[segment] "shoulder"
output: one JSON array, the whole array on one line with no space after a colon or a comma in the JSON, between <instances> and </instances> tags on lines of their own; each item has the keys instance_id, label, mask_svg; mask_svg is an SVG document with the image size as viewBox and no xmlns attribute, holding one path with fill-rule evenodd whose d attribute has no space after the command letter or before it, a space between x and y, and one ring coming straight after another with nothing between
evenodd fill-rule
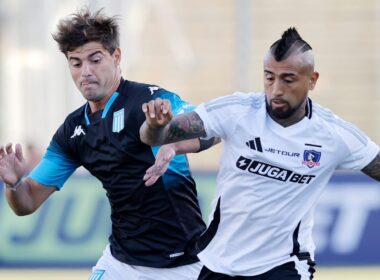
<instances>
[{"instance_id":1,"label":"shoulder","mask_svg":"<svg viewBox=\"0 0 380 280\"><path fill-rule=\"evenodd\" d=\"M67 139L69 133L70 135L76 130L74 129L80 130L85 128L85 116L84 112L86 107L86 104L85 104L69 114L61 125L57 130L54 136L54 139Z\"/></svg>"},{"instance_id":2,"label":"shoulder","mask_svg":"<svg viewBox=\"0 0 380 280\"><path fill-rule=\"evenodd\" d=\"M312 117L317 121L328 127L336 128L348 123L341 118L328 108L324 107L317 103L313 102L312 105Z\"/></svg>"},{"instance_id":3,"label":"shoulder","mask_svg":"<svg viewBox=\"0 0 380 280\"><path fill-rule=\"evenodd\" d=\"M121 88L128 92L128 94L134 94L132 93L142 94L148 96L152 98L156 98L166 94L175 94L159 86L154 84L143 83L132 81L126 80L122 83L124 83Z\"/></svg>"},{"instance_id":4,"label":"shoulder","mask_svg":"<svg viewBox=\"0 0 380 280\"><path fill-rule=\"evenodd\" d=\"M317 124L321 127L322 131L326 131L326 129L330 131L330 133L337 136L343 140L346 140L348 135L349 135L363 143L367 143L367 138L366 134L362 131L354 124L343 119L329 109L322 106L316 103L313 103L313 108L312 110L313 114L313 118Z\"/></svg>"},{"instance_id":5,"label":"shoulder","mask_svg":"<svg viewBox=\"0 0 380 280\"><path fill-rule=\"evenodd\" d=\"M234 92L233 94L220 97L214 99L210 101L205 103L205 110L210 111L224 109L236 110L236 112L242 111L262 108L265 104L265 93L256 93L252 92L250 93Z\"/></svg>"}]
</instances>

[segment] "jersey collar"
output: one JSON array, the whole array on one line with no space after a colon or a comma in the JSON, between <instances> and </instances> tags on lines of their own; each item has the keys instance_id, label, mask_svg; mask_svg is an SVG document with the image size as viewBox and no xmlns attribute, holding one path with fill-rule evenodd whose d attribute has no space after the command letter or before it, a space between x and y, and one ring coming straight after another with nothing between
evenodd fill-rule
<instances>
[{"instance_id":1,"label":"jersey collar","mask_svg":"<svg viewBox=\"0 0 380 280\"><path fill-rule=\"evenodd\" d=\"M311 119L312 115L312 100L309 98L308 98L306 106L305 115L308 119Z\"/></svg>"},{"instance_id":2,"label":"jersey collar","mask_svg":"<svg viewBox=\"0 0 380 280\"><path fill-rule=\"evenodd\" d=\"M106 117L109 110L112 105L115 101L119 95L119 92L115 91L112 95L107 102L105 107L103 110L101 118L103 119ZM86 125L90 125L90 120L88 114L89 108L88 101L85 106L85 119Z\"/></svg>"},{"instance_id":3,"label":"jersey collar","mask_svg":"<svg viewBox=\"0 0 380 280\"><path fill-rule=\"evenodd\" d=\"M105 107L103 110L101 117L103 120L107 115L108 111L119 95L119 93L124 82L123 76L122 78L121 76L120 83L118 89L114 92L107 102ZM86 125L90 125L90 119L88 115L89 108L88 101L85 106L84 114L85 120Z\"/></svg>"}]
</instances>

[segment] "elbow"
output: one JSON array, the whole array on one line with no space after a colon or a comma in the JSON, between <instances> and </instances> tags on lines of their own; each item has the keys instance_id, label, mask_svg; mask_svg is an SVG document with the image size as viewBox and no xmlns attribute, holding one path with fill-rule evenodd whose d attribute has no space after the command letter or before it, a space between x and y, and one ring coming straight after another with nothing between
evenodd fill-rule
<instances>
[{"instance_id":1,"label":"elbow","mask_svg":"<svg viewBox=\"0 0 380 280\"><path fill-rule=\"evenodd\" d=\"M148 137L143 133L140 133L140 138L141 142L147 145L151 146L155 146L155 143Z\"/></svg>"},{"instance_id":2,"label":"elbow","mask_svg":"<svg viewBox=\"0 0 380 280\"><path fill-rule=\"evenodd\" d=\"M24 209L13 209L14 213L18 216L26 216L31 214L35 212L36 211Z\"/></svg>"},{"instance_id":3,"label":"elbow","mask_svg":"<svg viewBox=\"0 0 380 280\"><path fill-rule=\"evenodd\" d=\"M35 212L36 210L35 208L23 207L11 207L14 213L18 216L26 216L31 214Z\"/></svg>"}]
</instances>

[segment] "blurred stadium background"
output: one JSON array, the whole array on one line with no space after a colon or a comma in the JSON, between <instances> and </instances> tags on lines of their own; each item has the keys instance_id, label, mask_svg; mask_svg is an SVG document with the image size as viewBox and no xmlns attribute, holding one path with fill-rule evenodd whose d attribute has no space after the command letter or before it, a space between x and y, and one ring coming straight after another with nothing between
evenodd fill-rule
<instances>
[{"instance_id":1,"label":"blurred stadium background","mask_svg":"<svg viewBox=\"0 0 380 280\"><path fill-rule=\"evenodd\" d=\"M295 26L315 50L316 66L321 78L311 96L314 100L330 108L343 118L354 123L380 144L380 26L380 0L324 0L316 1L294 0L283 1L237 0L95 0L91 1L71 0L22 0L10 1L0 0L0 143L19 142L25 145L32 166L48 144L52 135L69 112L84 103L80 93L76 90L68 71L65 58L57 49L51 35L59 18L74 12L83 5L88 5L93 9L104 7L107 14L118 14L120 18L123 74L126 79L157 84L178 93L185 99L195 104L236 91L262 91L262 58L268 47L290 26ZM106 243L110 228L108 203L100 184L80 169L61 191L56 194L34 215L27 217L17 217L9 209L2 192L0 198L0 279L87 279L91 267L100 255ZM314 235L317 246L317 262L319 266L315 279L380 279L380 185L358 173L336 173L322 198L317 210ZM197 181L201 205L206 221L209 213L209 203L213 194L220 147L189 157Z\"/></svg>"}]
</instances>

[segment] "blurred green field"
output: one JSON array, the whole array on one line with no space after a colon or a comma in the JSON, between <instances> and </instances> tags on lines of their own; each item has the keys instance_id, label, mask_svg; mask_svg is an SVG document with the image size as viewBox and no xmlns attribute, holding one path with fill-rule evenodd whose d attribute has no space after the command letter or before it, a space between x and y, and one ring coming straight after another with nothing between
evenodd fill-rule
<instances>
[{"instance_id":1,"label":"blurred green field","mask_svg":"<svg viewBox=\"0 0 380 280\"><path fill-rule=\"evenodd\" d=\"M0 280L68 280L86 280L89 276L89 270L65 270L47 269L43 270L35 269L0 269ZM328 268L325 267L317 269L314 280L380 280L380 267L360 267Z\"/></svg>"}]
</instances>

